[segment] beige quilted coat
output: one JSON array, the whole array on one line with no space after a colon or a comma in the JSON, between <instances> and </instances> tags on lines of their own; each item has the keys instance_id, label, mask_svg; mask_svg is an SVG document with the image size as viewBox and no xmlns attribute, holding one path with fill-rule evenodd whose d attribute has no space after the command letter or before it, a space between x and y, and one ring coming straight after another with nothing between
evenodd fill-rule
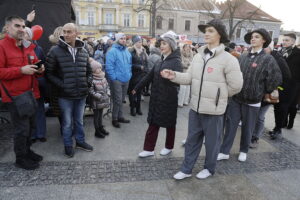
<instances>
[{"instance_id":1,"label":"beige quilted coat","mask_svg":"<svg viewBox=\"0 0 300 200\"><path fill-rule=\"evenodd\" d=\"M237 59L230 54L224 50L224 45L220 44L216 49L211 58L205 62L205 58L204 49L208 46L204 46L199 49L199 53L195 55L190 67L186 73L176 72L176 77L171 81L184 85L191 85L191 101L190 105L193 110L201 114L220 115L224 114L227 106L228 98L238 93L242 89L243 83L243 79L239 64Z\"/></svg>"}]
</instances>

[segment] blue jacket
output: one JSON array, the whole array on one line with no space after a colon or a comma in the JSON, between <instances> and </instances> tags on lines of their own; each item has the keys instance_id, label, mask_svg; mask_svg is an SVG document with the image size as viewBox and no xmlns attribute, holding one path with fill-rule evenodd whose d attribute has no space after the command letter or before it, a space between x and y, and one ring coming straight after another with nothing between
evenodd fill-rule
<instances>
[{"instance_id":1,"label":"blue jacket","mask_svg":"<svg viewBox=\"0 0 300 200\"><path fill-rule=\"evenodd\" d=\"M131 69L132 67L132 60L131 55L129 52L126 47L119 44L113 44L112 48L107 52L106 57L106 67L105 67L108 78L113 81L116 80L123 82L128 82L130 79L132 75Z\"/></svg>"}]
</instances>

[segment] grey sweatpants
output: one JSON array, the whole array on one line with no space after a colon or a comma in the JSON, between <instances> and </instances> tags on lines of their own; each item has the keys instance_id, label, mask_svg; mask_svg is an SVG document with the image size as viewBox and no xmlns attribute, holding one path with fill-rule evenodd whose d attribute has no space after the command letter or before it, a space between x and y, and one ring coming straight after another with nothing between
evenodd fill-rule
<instances>
[{"instance_id":1,"label":"grey sweatpants","mask_svg":"<svg viewBox=\"0 0 300 200\"><path fill-rule=\"evenodd\" d=\"M123 97L126 95L128 87L128 82L124 83L117 80L113 80L115 81L111 81L111 91L113 104L112 115L112 119L115 120L120 119L118 118L123 118Z\"/></svg>"},{"instance_id":2,"label":"grey sweatpants","mask_svg":"<svg viewBox=\"0 0 300 200\"><path fill-rule=\"evenodd\" d=\"M191 109L189 113L188 130L188 135L185 146L185 155L183 163L181 169L182 173L191 174L193 168L198 158L203 143L203 139L205 136L205 144L206 154L204 168L205 169L209 170L210 174L214 174L216 166L217 158L220 149L222 132L223 132L223 125L224 115L215 115L199 114Z\"/></svg>"},{"instance_id":3,"label":"grey sweatpants","mask_svg":"<svg viewBox=\"0 0 300 200\"><path fill-rule=\"evenodd\" d=\"M239 103L232 99L231 99L228 105L226 115L225 129L225 133L223 141L220 152L224 154L229 154L230 151L232 147L236 134L239 122L242 121L242 125L240 145L240 152L247 153L249 149L249 145L251 141L252 134L254 131L257 118L260 108L247 105L248 104Z\"/></svg>"}]
</instances>

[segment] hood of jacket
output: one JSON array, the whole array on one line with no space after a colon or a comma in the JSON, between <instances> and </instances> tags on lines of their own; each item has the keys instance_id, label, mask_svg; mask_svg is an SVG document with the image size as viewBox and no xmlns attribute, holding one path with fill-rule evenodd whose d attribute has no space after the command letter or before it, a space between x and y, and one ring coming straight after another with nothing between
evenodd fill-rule
<instances>
[{"instance_id":1,"label":"hood of jacket","mask_svg":"<svg viewBox=\"0 0 300 200\"><path fill-rule=\"evenodd\" d=\"M112 46L112 48L116 48L120 50L124 50L128 47L118 44L119 43L114 43Z\"/></svg>"},{"instance_id":2,"label":"hood of jacket","mask_svg":"<svg viewBox=\"0 0 300 200\"><path fill-rule=\"evenodd\" d=\"M175 58L179 58L181 61L181 53L179 48L176 49L176 50L171 53L171 54L167 56L165 60L174 59ZM162 59L163 61L163 57L162 55Z\"/></svg>"},{"instance_id":3,"label":"hood of jacket","mask_svg":"<svg viewBox=\"0 0 300 200\"><path fill-rule=\"evenodd\" d=\"M150 54L155 54L161 56L161 52L159 48L153 47L151 47L150 50Z\"/></svg>"}]
</instances>

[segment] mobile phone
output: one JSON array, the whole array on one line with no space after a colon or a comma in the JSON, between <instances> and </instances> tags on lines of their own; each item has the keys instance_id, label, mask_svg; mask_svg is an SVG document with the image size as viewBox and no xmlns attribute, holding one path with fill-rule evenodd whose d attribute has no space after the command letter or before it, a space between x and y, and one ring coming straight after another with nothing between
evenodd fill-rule
<instances>
[{"instance_id":1,"label":"mobile phone","mask_svg":"<svg viewBox=\"0 0 300 200\"><path fill-rule=\"evenodd\" d=\"M32 6L32 10L35 10L36 6L34 3Z\"/></svg>"},{"instance_id":2,"label":"mobile phone","mask_svg":"<svg viewBox=\"0 0 300 200\"><path fill-rule=\"evenodd\" d=\"M37 62L33 64L37 66L37 69L40 69L42 66L43 62L40 60Z\"/></svg>"}]
</instances>

